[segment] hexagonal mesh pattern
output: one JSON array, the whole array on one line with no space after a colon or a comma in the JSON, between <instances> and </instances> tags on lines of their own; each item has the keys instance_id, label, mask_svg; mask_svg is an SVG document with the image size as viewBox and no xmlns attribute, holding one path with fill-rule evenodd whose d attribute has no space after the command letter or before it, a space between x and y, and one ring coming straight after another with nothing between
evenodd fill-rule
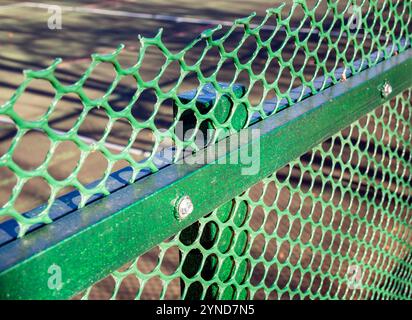
<instances>
[{"instance_id":1,"label":"hexagonal mesh pattern","mask_svg":"<svg viewBox=\"0 0 412 320\"><path fill-rule=\"evenodd\" d=\"M174 237L154 248L76 297L96 299L108 298L121 299L305 299L412 299L412 159L411 150L412 128L412 87L353 124L220 207Z\"/></svg>"},{"instance_id":2,"label":"hexagonal mesh pattern","mask_svg":"<svg viewBox=\"0 0 412 320\"><path fill-rule=\"evenodd\" d=\"M56 198L67 190L77 190L80 196L77 205L83 207L92 196L111 193L106 183L110 173L116 170L118 162L123 161L134 170L128 182L133 182L141 170L158 171L154 158L163 146L174 146L177 158L185 147L198 148L194 140L197 131L206 126L216 131L212 143L224 132L232 132L248 126L254 117L264 118L278 111L282 104L291 105L377 63L409 48L411 43L411 1L310 1L296 1L289 11L282 6L267 11L267 15L258 23L253 22L254 16L237 20L233 26L225 29L220 27L205 32L179 52L170 51L163 41L161 32L154 38L140 37L141 47L136 65L124 69L118 61L122 46L111 55L94 54L89 68L74 84L66 85L56 75L60 60L45 70L25 72L25 79L10 100L0 106L0 121L9 123L5 135L9 144L0 154L0 169L10 182L10 188L2 193L0 218L9 217L18 220L20 237L34 224L51 222L50 214ZM36 81L51 88L52 100L38 116L27 118L14 108ZM98 98L88 94L86 89L88 81L101 65L111 69L114 76L113 81ZM48 190L44 198L45 205L37 209L35 214L23 215L17 201L26 189L37 192ZM59 116L59 104L63 101L78 105L76 121L66 130L57 130L53 124ZM104 162L102 173L93 185L78 178L82 172L89 172L93 156ZM87 127L88 116L98 114L106 120L94 133L94 140L81 138L82 125ZM209 110L199 110L197 100L207 85L216 91L215 100ZM181 140L175 132L178 121L192 117L195 134ZM110 137L118 131L118 125L129 127L126 141L120 150L111 148ZM118 98L125 99L121 83L127 78L135 83L133 92L125 95L129 98L122 107L117 106ZM155 55L157 70L151 75L141 71L150 53ZM40 156L27 157L27 146L44 141ZM221 99L229 99L231 108L223 118L216 114ZM76 161L68 166L65 152L71 148L77 154ZM166 88L163 84L163 76L171 70L177 75ZM164 120L164 112L172 103L174 107L174 117L169 122ZM241 96L232 91L235 82L246 88ZM182 90L195 90L190 99L181 99ZM60 170L66 173L57 175L52 172ZM135 143L143 147L135 151ZM29 157L32 163L24 165ZM148 109L138 106L148 104ZM221 86L222 81L230 85ZM55 167L65 164L61 169Z\"/></svg>"}]
</instances>

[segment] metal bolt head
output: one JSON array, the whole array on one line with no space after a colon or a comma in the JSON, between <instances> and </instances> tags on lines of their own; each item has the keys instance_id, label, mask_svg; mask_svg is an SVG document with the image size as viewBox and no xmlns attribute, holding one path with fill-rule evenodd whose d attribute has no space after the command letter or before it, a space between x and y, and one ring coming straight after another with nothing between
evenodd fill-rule
<instances>
[{"instance_id":1,"label":"metal bolt head","mask_svg":"<svg viewBox=\"0 0 412 320\"><path fill-rule=\"evenodd\" d=\"M194 210L194 206L189 196L184 196L178 201L176 209L177 209L178 218L180 219L184 219L188 217L193 211Z\"/></svg>"},{"instance_id":2,"label":"metal bolt head","mask_svg":"<svg viewBox=\"0 0 412 320\"><path fill-rule=\"evenodd\" d=\"M385 99L387 97L392 93L393 89L391 85L390 86L389 82L385 82L381 90L382 95Z\"/></svg>"}]
</instances>

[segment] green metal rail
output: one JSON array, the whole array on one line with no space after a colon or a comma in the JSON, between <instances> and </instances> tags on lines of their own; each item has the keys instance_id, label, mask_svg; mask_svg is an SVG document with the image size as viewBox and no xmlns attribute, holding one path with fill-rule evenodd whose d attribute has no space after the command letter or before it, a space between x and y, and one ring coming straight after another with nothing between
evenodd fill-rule
<instances>
[{"instance_id":1,"label":"green metal rail","mask_svg":"<svg viewBox=\"0 0 412 320\"><path fill-rule=\"evenodd\" d=\"M2 285L1 298L43 299L54 298L69 298L121 266L133 257L143 253L167 238L179 232L254 184L374 109L386 101L412 86L412 54L408 51L384 62L297 104L294 108L290 108L250 126L239 148L227 150L222 156L226 161L219 159L205 165L174 164L105 197L58 220L4 246L0 250L3 259L0 281ZM246 166L230 164L230 157L255 147L260 144L261 155L259 172L255 175L242 175L241 171ZM186 194L191 197L195 210L187 219L181 221L176 218L175 206L178 199ZM61 290L48 290L49 266L57 264L64 270L65 281ZM193 157L204 157L210 148L226 148L227 140L223 140L197 153ZM386 82L392 85L392 93L386 97L382 97L382 87ZM254 137L251 132L257 128L260 134ZM232 179L220 179L223 175Z\"/></svg>"},{"instance_id":2,"label":"green metal rail","mask_svg":"<svg viewBox=\"0 0 412 320\"><path fill-rule=\"evenodd\" d=\"M254 15L237 21L223 32L220 27L206 31L178 53L171 52L163 42L161 31L155 38L139 38L142 45L136 65L124 70L117 59L122 47L110 55L93 55L91 65L76 83L66 86L57 79L55 72L60 60L45 70L25 72L25 79L10 100L0 107L0 114L17 128L7 153L0 157L0 167L9 170L16 178L10 197L0 210L0 218L12 218L0 225L0 299L48 299L93 298L96 287L115 298L123 296L123 284L135 283L133 298L236 299L412 299L412 147L412 56L411 3L399 1L364 1L361 5L345 1L313 2L295 1L288 12L284 6L268 10L261 23L253 24ZM34 79L49 82L56 95L47 110L38 120L27 120L15 110L15 105ZM21 167L14 157L20 143L32 130L44 133L51 145L41 164L29 169ZM78 95L83 108L74 126L65 132L56 132L50 124L56 105L69 94ZM23 214L17 210L18 197L32 178L42 178L52 191L48 203ZM59 145L68 141L74 143L81 155L70 175L60 181L47 171ZM113 67L116 77L102 97L92 100L85 92L86 82L98 65L107 63ZM77 133L90 112L98 108L110 118L100 139L89 145ZM89 185L80 183L79 173L90 155L97 152L108 162L101 179ZM121 153L114 153L105 145L117 120L125 122L131 126L131 136ZM135 94L122 110L113 107L109 98L125 76L136 80ZM151 133L155 141L149 157L136 161L131 155L131 149L138 136L145 130ZM148 50L154 46L165 61L154 78L148 81L141 72ZM135 117L131 107L150 89L156 97L152 115L143 121ZM173 121L162 131L157 122L163 103L172 100ZM166 90L160 83L172 63L177 63L179 75L173 87ZM196 136L208 130L214 131L206 145L199 145ZM221 81L221 73L232 66L235 71L230 80ZM112 173L116 161L127 161L130 166ZM255 86L260 86L263 92L258 102L253 102ZM59 192L68 187L76 190L59 198ZM168 138L174 143L162 151L161 146ZM192 81L188 91L181 90L187 79ZM248 156L249 163L239 161L243 154ZM194 60L199 45L201 54ZM193 135L184 136L192 128Z\"/></svg>"}]
</instances>

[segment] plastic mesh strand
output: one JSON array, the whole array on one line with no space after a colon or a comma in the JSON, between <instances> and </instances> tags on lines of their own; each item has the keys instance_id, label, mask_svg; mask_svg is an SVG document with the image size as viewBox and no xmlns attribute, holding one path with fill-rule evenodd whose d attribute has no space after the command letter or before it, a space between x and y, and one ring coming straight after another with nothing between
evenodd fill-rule
<instances>
[{"instance_id":1,"label":"plastic mesh strand","mask_svg":"<svg viewBox=\"0 0 412 320\"><path fill-rule=\"evenodd\" d=\"M225 29L219 27L204 32L181 51L174 53L167 48L162 39L161 31L153 38L139 37L141 44L137 64L125 70L117 59L124 46L109 55L94 54L89 67L76 83L67 85L58 79L56 72L61 60L57 59L55 63L45 70L24 72L25 80L18 88L12 98L0 107L1 122L9 122L13 136L7 149L0 157L0 167L14 183L0 210L0 219L6 217L16 219L19 225L19 236L23 235L32 224L51 222L50 212L57 197L68 188L76 189L80 194L78 206L83 207L91 197L97 194L109 194L107 179L119 161L126 161L133 171L129 182L133 182L141 170L158 171L154 157L165 144L174 145L177 157L187 147L197 148L194 139L197 130L206 124L216 130L215 139L223 132L232 132L248 126L253 116L264 118L276 112L282 100L291 105L309 95L314 94L352 74L362 70L407 49L411 42L411 1L319 1L309 5L306 1L296 1L288 11L282 6L268 10L266 16L256 25L252 24L253 16L237 20L232 27ZM52 88L53 100L36 119L27 119L15 110L15 106L35 79ZM35 215L22 215L16 204L25 187L34 179L40 179L43 185L35 190L49 190L47 202ZM55 131L51 123L58 104L71 96L81 102L81 109L73 127L65 131ZM99 65L109 66L115 73L114 80L101 97L93 99L86 94L85 84ZM37 141L44 139L47 145L40 162L28 167L22 166L16 159L19 145L35 134ZM79 153L78 161L65 178L59 180L50 169L50 163L56 159L63 164L65 155L58 153L59 147L71 141ZM107 120L100 138L94 142L86 141L80 137L79 130L89 115L97 112L103 113ZM105 163L104 172L96 184L88 185L79 180L79 174L93 156L102 157ZM136 83L134 93L124 108L114 107L110 100L122 80L130 76ZM119 123L130 127L130 136L121 151L115 152L108 147L107 141ZM202 113L196 106L196 99L206 85L214 87L217 93L214 105L208 112ZM154 96L152 111L143 121L132 112L132 108L148 91ZM195 119L194 134L186 139L179 139L174 132L178 121L188 115ZM148 51L157 51L159 61L157 74L150 80L142 72ZM169 126L159 125L162 107L170 101L175 105L176 113ZM237 96L231 91L232 86L222 87L218 83L224 70L233 70L229 78L225 72L225 82L231 84L240 83L247 89L243 96ZM148 141L149 149L138 162L133 156L132 145L139 139ZM217 118L215 108L223 96L230 99L232 106L225 118ZM176 67L178 76L166 91L161 85L162 76L172 67ZM197 89L197 94L189 101L182 102L178 96L182 88ZM276 101L268 110L264 103L271 97L276 97ZM256 90L260 91L258 101L254 103L251 98ZM237 114L244 114L244 122L236 122ZM314 78L321 79L320 84L315 85ZM292 89L300 87L299 92L292 93Z\"/></svg>"},{"instance_id":2,"label":"plastic mesh strand","mask_svg":"<svg viewBox=\"0 0 412 320\"><path fill-rule=\"evenodd\" d=\"M412 104L412 89L409 89L353 124L220 207L171 239L154 248L87 290L75 298L109 299L281 299L412 299Z\"/></svg>"}]
</instances>

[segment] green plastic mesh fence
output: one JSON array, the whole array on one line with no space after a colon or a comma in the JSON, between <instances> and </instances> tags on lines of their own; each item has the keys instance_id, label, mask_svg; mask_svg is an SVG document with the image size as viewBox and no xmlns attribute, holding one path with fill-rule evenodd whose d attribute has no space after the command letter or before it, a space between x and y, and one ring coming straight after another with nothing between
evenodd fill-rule
<instances>
[{"instance_id":1,"label":"green plastic mesh fence","mask_svg":"<svg viewBox=\"0 0 412 320\"><path fill-rule=\"evenodd\" d=\"M35 223L50 223L56 198L69 190L77 190L80 194L78 206L84 206L90 198L98 194L110 194L107 182L110 173L116 170L120 161L133 169L129 182L133 182L141 170L159 170L153 158L164 146L174 146L176 159L186 147L199 149L194 140L197 131L206 126L216 130L212 143L224 133L236 131L247 126L257 117L264 118L277 112L283 103L289 106L377 63L407 49L411 42L411 1L295 1L289 10L284 6L268 10L264 18L256 24L254 15L235 21L232 27L207 30L178 53L169 50L162 40L162 32L153 38L140 37L141 46L136 64L129 68L123 68L117 59L123 46L110 55L95 54L89 67L76 83L67 85L55 75L61 60L44 70L25 72L25 79L10 100L0 107L0 120L9 124L3 128L9 145L0 154L1 173L11 181L7 190L2 190L0 218L12 218L18 221L20 237ZM28 119L14 107L36 80L51 88L53 99L40 113ZM35 190L48 190L44 205L28 216L17 203L33 180L42 182ZM109 68L115 73L113 81L100 97L93 98L87 94L86 85L101 64ZM78 118L68 130L58 130L52 125L59 116L59 104L66 101L79 103ZM79 133L89 117L97 112L106 120L95 140L83 139ZM99 157L104 163L102 174L95 184L84 183L79 177L93 157ZM34 162L27 166L21 160L25 145L44 140L44 147ZM66 165L63 151L69 143L79 155L72 166L61 168L67 174L57 177L54 173L59 165ZM129 133L121 151L110 148L110 138L120 126L127 127ZM216 96L212 105L205 110L197 107L197 100L207 86L215 88ZM116 97L122 94L121 84L126 78L135 83L130 99L120 108L116 103ZM186 138L179 138L174 131L180 119L192 119L194 134ZM141 71L150 52L157 57L156 70L152 77ZM229 101L230 107L222 116L217 107L223 98ZM163 120L164 111L174 105L174 118L169 122ZM172 70L177 76L165 86L163 76ZM233 86L236 82L246 88L241 95L234 93ZM239 213L245 204L241 197L233 202ZM194 90L194 94L188 99L180 96L185 90ZM136 157L135 144L146 145ZM150 111L134 107L150 103ZM217 219L215 225L210 221L209 228L219 227ZM255 294L244 290L235 294ZM228 287L227 295L236 293ZM197 285L194 281L185 291ZM208 294L215 294L212 286ZM245 237L253 234L245 231ZM221 82L229 84L222 87ZM212 256L209 263L214 264Z\"/></svg>"},{"instance_id":2,"label":"green plastic mesh fence","mask_svg":"<svg viewBox=\"0 0 412 320\"><path fill-rule=\"evenodd\" d=\"M318 146L261 181L229 202L223 205L171 239L160 244L76 297L94 299L301 299L412 299L412 157L411 153L412 125L412 89L409 89Z\"/></svg>"}]
</instances>

